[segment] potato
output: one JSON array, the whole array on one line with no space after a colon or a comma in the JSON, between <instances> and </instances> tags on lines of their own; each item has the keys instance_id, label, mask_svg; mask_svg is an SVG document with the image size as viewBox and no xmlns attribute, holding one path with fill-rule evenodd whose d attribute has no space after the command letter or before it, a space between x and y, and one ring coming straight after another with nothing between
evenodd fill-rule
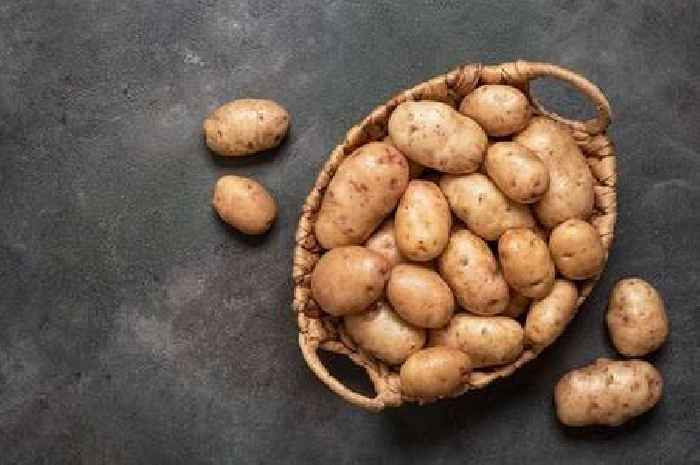
<instances>
[{"instance_id":1,"label":"potato","mask_svg":"<svg viewBox=\"0 0 700 465\"><path fill-rule=\"evenodd\" d=\"M347 245L358 245L363 243L384 219L396 206L408 183L408 165L404 156L393 146L379 142L373 142L360 147L341 164L329 184L324 196L315 226L316 237L321 246L326 249Z\"/></svg>"},{"instance_id":2,"label":"potato","mask_svg":"<svg viewBox=\"0 0 700 465\"><path fill-rule=\"evenodd\" d=\"M586 219L592 215L594 203L593 177L582 153L569 131L556 121L545 117L534 117L523 132L514 137L514 141L523 145L535 153L546 165L549 175L549 187L542 197L535 205L535 213L542 224L551 228L571 218Z\"/></svg>"},{"instance_id":3,"label":"potato","mask_svg":"<svg viewBox=\"0 0 700 465\"><path fill-rule=\"evenodd\" d=\"M498 142L489 146L485 159L484 166L488 175L498 187L507 197L515 202L528 204L538 201L547 190L549 185L549 174L545 165L533 152L516 142Z\"/></svg>"},{"instance_id":4,"label":"potato","mask_svg":"<svg viewBox=\"0 0 700 465\"><path fill-rule=\"evenodd\" d=\"M277 212L276 202L264 187L257 182L249 178L231 175L220 177L216 184L212 201L212 205L218 214L224 221L243 233L251 235L262 234L269 230L275 219Z\"/></svg>"},{"instance_id":5,"label":"potato","mask_svg":"<svg viewBox=\"0 0 700 465\"><path fill-rule=\"evenodd\" d=\"M418 180L409 181L408 186L401 199L395 214L395 223L396 243L402 255L413 261L428 261L437 257L444 249L448 240L451 223L451 213L448 203L438 186L430 181Z\"/></svg>"},{"instance_id":6,"label":"potato","mask_svg":"<svg viewBox=\"0 0 700 465\"><path fill-rule=\"evenodd\" d=\"M539 299L548 295L554 283L555 275L555 268L547 244L532 230L518 228L520 229L511 229L502 234L498 243L498 252L503 274L507 283L519 293L527 297Z\"/></svg>"},{"instance_id":7,"label":"potato","mask_svg":"<svg viewBox=\"0 0 700 465\"><path fill-rule=\"evenodd\" d=\"M331 250L321 256L313 271L311 279L311 289L313 298L324 311L334 316L338 316L361 312L365 310L383 294L385 284L389 277L390 266L387 260L379 254L364 247L358 246L346 246Z\"/></svg>"},{"instance_id":8,"label":"potato","mask_svg":"<svg viewBox=\"0 0 700 465\"><path fill-rule=\"evenodd\" d=\"M549 246L553 260L560 273L569 279L578 280L594 277L602 271L605 262L606 252L598 232L590 223L577 219L571 219L562 223L552 230L549 239Z\"/></svg>"},{"instance_id":9,"label":"potato","mask_svg":"<svg viewBox=\"0 0 700 465\"><path fill-rule=\"evenodd\" d=\"M571 371L562 377L555 387L554 398L558 419L567 426L579 426L598 425L617 426L649 410L656 405L662 395L663 383L661 375L655 367L643 360L616 361L601 358L591 365Z\"/></svg>"},{"instance_id":10,"label":"potato","mask_svg":"<svg viewBox=\"0 0 700 465\"><path fill-rule=\"evenodd\" d=\"M528 309L531 302L531 299L524 296L511 288L510 291L510 297L509 302L506 308L500 315L512 318L519 318Z\"/></svg>"},{"instance_id":11,"label":"potato","mask_svg":"<svg viewBox=\"0 0 700 465\"><path fill-rule=\"evenodd\" d=\"M606 316L607 325L614 347L621 353L628 356L644 356L658 349L665 341L669 332L669 324L663 300L655 288L645 281L638 278L628 278L619 281L612 290Z\"/></svg>"},{"instance_id":12,"label":"potato","mask_svg":"<svg viewBox=\"0 0 700 465\"><path fill-rule=\"evenodd\" d=\"M527 125L531 115L531 111L527 97L518 89L513 86L492 84L479 86L464 98L460 106L461 113L472 118L483 127L489 136L494 137L507 136L520 131Z\"/></svg>"},{"instance_id":13,"label":"potato","mask_svg":"<svg viewBox=\"0 0 700 465\"><path fill-rule=\"evenodd\" d=\"M475 314L486 315L492 315L500 313L506 308L509 298L509 291L507 283L498 269L495 257L486 243L467 229L455 229L450 237L447 247L438 260L439 271L452 290L459 304L464 308Z\"/></svg>"},{"instance_id":14,"label":"potato","mask_svg":"<svg viewBox=\"0 0 700 465\"><path fill-rule=\"evenodd\" d=\"M409 179L415 179L420 178L425 169L425 167L414 161L408 158L407 157L407 161L409 166ZM387 135L382 141L395 146L390 136Z\"/></svg>"},{"instance_id":15,"label":"potato","mask_svg":"<svg viewBox=\"0 0 700 465\"><path fill-rule=\"evenodd\" d=\"M561 279L557 279L554 284L550 293L542 299L533 301L531 305L527 316L524 330L526 339L535 349L541 349L551 344L563 331L575 314L578 291L574 283Z\"/></svg>"},{"instance_id":16,"label":"potato","mask_svg":"<svg viewBox=\"0 0 700 465\"><path fill-rule=\"evenodd\" d=\"M467 354L460 350L447 347L432 347L420 350L409 357L400 369L401 389L404 395L416 398L436 398L448 396L455 393L459 387L463 385L465 377L471 372L471 363Z\"/></svg>"},{"instance_id":17,"label":"potato","mask_svg":"<svg viewBox=\"0 0 700 465\"><path fill-rule=\"evenodd\" d=\"M438 328L446 325L452 316L455 305L454 297L449 287L438 273L424 267L406 264L402 264L393 268L386 288L386 295L393 308L406 321L416 326L426 328Z\"/></svg>"},{"instance_id":18,"label":"potato","mask_svg":"<svg viewBox=\"0 0 700 465\"><path fill-rule=\"evenodd\" d=\"M412 354L422 348L426 340L426 331L412 326L399 317L385 301L379 301L374 308L367 312L359 314L345 316L343 320L347 334L356 342L358 346L375 357L391 365L397 365L402 363Z\"/></svg>"},{"instance_id":19,"label":"potato","mask_svg":"<svg viewBox=\"0 0 700 465\"><path fill-rule=\"evenodd\" d=\"M500 316L479 316L467 314L457 314L452 319L447 327L442 329L434 329L429 332L430 346L445 346L459 349L468 354L474 368L478 368L508 364L516 360L523 351L524 335L523 329L519 323L511 318Z\"/></svg>"},{"instance_id":20,"label":"potato","mask_svg":"<svg viewBox=\"0 0 700 465\"><path fill-rule=\"evenodd\" d=\"M281 106L272 100L250 99L240 99L225 104L215 110L204 119L203 128L207 145L214 152L223 156L243 156L277 147L288 131L289 123L289 113Z\"/></svg>"},{"instance_id":21,"label":"potato","mask_svg":"<svg viewBox=\"0 0 700 465\"><path fill-rule=\"evenodd\" d=\"M382 255L389 263L391 267L407 261L403 256L396 245L395 229L394 218L389 218L372 234L365 244L366 247Z\"/></svg>"},{"instance_id":22,"label":"potato","mask_svg":"<svg viewBox=\"0 0 700 465\"><path fill-rule=\"evenodd\" d=\"M502 233L509 229L518 228L535 228L535 221L529 209L526 205L519 204L507 198L488 177L478 173L460 176L450 175L443 175L440 180L440 187L445 195L452 210L458 218L465 222L469 229L482 238L488 240L498 240Z\"/></svg>"},{"instance_id":23,"label":"potato","mask_svg":"<svg viewBox=\"0 0 700 465\"><path fill-rule=\"evenodd\" d=\"M388 132L394 144L405 156L421 165L449 173L470 173L476 171L482 162L488 141L486 134L480 126L470 118L463 115L444 103L432 101L409 101L399 105L391 115L388 125Z\"/></svg>"}]
</instances>

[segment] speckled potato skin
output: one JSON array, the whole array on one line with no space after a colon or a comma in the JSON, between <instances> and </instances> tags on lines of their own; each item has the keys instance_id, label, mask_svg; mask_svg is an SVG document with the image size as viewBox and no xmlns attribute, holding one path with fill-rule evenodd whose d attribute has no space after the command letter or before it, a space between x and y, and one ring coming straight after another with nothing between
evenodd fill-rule
<instances>
[{"instance_id":1,"label":"speckled potato skin","mask_svg":"<svg viewBox=\"0 0 700 465\"><path fill-rule=\"evenodd\" d=\"M403 319L417 327L430 328L438 328L446 325L452 316L455 306L454 297L449 287L437 272L421 266L402 264L393 268L386 288L386 295L393 308Z\"/></svg>"},{"instance_id":2,"label":"speckled potato skin","mask_svg":"<svg viewBox=\"0 0 700 465\"><path fill-rule=\"evenodd\" d=\"M467 354L457 349L446 347L431 347L420 350L409 357L400 369L401 390L404 395L415 398L439 398L451 395L463 384L463 380L471 372L471 363Z\"/></svg>"},{"instance_id":3,"label":"speckled potato skin","mask_svg":"<svg viewBox=\"0 0 700 465\"><path fill-rule=\"evenodd\" d=\"M395 226L393 218L387 218L380 226L369 238L365 244L366 247L382 255L389 263L391 268L408 260L403 256L396 245Z\"/></svg>"},{"instance_id":4,"label":"speckled potato skin","mask_svg":"<svg viewBox=\"0 0 700 465\"><path fill-rule=\"evenodd\" d=\"M464 98L460 106L460 113L470 117L480 124L490 137L501 137L511 135L523 129L527 124L531 115L531 109L527 98L523 92L513 86L492 84L479 86Z\"/></svg>"},{"instance_id":5,"label":"speckled potato skin","mask_svg":"<svg viewBox=\"0 0 700 465\"><path fill-rule=\"evenodd\" d=\"M396 206L408 183L409 170L406 158L393 146L380 142L373 142L360 147L340 165L330 182L324 196L315 226L316 237L321 246L326 249L347 245L361 245Z\"/></svg>"},{"instance_id":6,"label":"speckled potato skin","mask_svg":"<svg viewBox=\"0 0 700 465\"><path fill-rule=\"evenodd\" d=\"M347 246L334 249L321 256L313 271L311 279L311 289L313 298L324 311L333 316L339 316L361 312L365 310L383 295L385 285L390 273L390 266L386 259L377 253L361 246Z\"/></svg>"},{"instance_id":7,"label":"speckled potato skin","mask_svg":"<svg viewBox=\"0 0 700 465\"><path fill-rule=\"evenodd\" d=\"M614 287L611 293L606 317L606 321L610 336L614 346L622 354L628 356L644 356L658 349L665 341L669 333L669 324L664 303L660 295L656 289L644 280L637 278L628 278L619 281Z\"/></svg>"},{"instance_id":8,"label":"speckled potato skin","mask_svg":"<svg viewBox=\"0 0 700 465\"><path fill-rule=\"evenodd\" d=\"M277 212L277 207L274 199L262 185L252 179L239 176L229 175L219 178L216 184L212 201L213 207L224 221L243 233L251 235L263 234L269 230L275 219Z\"/></svg>"},{"instance_id":9,"label":"speckled potato skin","mask_svg":"<svg viewBox=\"0 0 700 465\"><path fill-rule=\"evenodd\" d=\"M527 311L531 302L531 299L524 296L511 288L509 292L510 292L510 298L508 304L506 308L500 315L512 318L518 318Z\"/></svg>"},{"instance_id":10,"label":"speckled potato skin","mask_svg":"<svg viewBox=\"0 0 700 465\"><path fill-rule=\"evenodd\" d=\"M461 307L473 313L481 315L494 315L502 312L507 306L509 299L509 287L498 268L496 260L488 245L482 239L465 229L455 229L451 235L447 247L438 260L439 271L444 280L448 283Z\"/></svg>"},{"instance_id":11,"label":"speckled potato skin","mask_svg":"<svg viewBox=\"0 0 700 465\"><path fill-rule=\"evenodd\" d=\"M407 157L407 161L409 166L409 179L415 179L420 178L425 169L425 167L414 161L408 158ZM386 135L382 141L385 143L391 144L391 145L395 146L390 136Z\"/></svg>"},{"instance_id":12,"label":"speckled potato skin","mask_svg":"<svg viewBox=\"0 0 700 465\"><path fill-rule=\"evenodd\" d=\"M552 230L549 239L549 248L557 269L562 275L569 279L578 280L592 278L601 272L605 264L606 253L598 231L588 222L576 219L571 219L562 223Z\"/></svg>"},{"instance_id":13,"label":"speckled potato skin","mask_svg":"<svg viewBox=\"0 0 700 465\"><path fill-rule=\"evenodd\" d=\"M534 348L541 349L551 344L564 330L575 314L578 291L575 285L569 281L557 278L550 293L542 299L533 301L528 312L524 329L526 339Z\"/></svg>"},{"instance_id":14,"label":"speckled potato skin","mask_svg":"<svg viewBox=\"0 0 700 465\"><path fill-rule=\"evenodd\" d=\"M456 216L463 221L472 232L484 239L489 241L498 240L501 235L509 229L518 228L534 228L535 220L527 206L514 202L506 197L488 177L479 173L474 174L457 176L453 175L443 175L440 179L440 187L447 199L451 209Z\"/></svg>"},{"instance_id":15,"label":"speckled potato skin","mask_svg":"<svg viewBox=\"0 0 700 465\"><path fill-rule=\"evenodd\" d=\"M641 415L655 406L661 397L663 389L663 380L658 370L647 362L640 360L616 361L605 359L598 359L594 364L571 371L562 377L555 387L554 400L558 418L564 425L576 427L594 425L619 426L634 417Z\"/></svg>"},{"instance_id":16,"label":"speckled potato skin","mask_svg":"<svg viewBox=\"0 0 700 465\"><path fill-rule=\"evenodd\" d=\"M225 104L218 108L208 115L203 124L203 128L207 144L210 149L219 155L226 156L246 156L278 146L288 131L290 118L288 111L272 100L252 99L239 99Z\"/></svg>"},{"instance_id":17,"label":"speckled potato skin","mask_svg":"<svg viewBox=\"0 0 700 465\"><path fill-rule=\"evenodd\" d=\"M463 115L444 103L432 101L409 101L399 105L391 115L388 125L389 136L397 148L410 159L424 166L448 173L470 173L476 171L482 162L488 141L486 134L480 126L470 118Z\"/></svg>"},{"instance_id":18,"label":"speckled potato skin","mask_svg":"<svg viewBox=\"0 0 700 465\"><path fill-rule=\"evenodd\" d=\"M498 253L503 275L510 286L524 296L537 299L545 297L550 291L554 283L555 275L555 266L546 243L534 232L528 229L510 229L501 235L498 244Z\"/></svg>"},{"instance_id":19,"label":"speckled potato skin","mask_svg":"<svg viewBox=\"0 0 700 465\"><path fill-rule=\"evenodd\" d=\"M485 170L490 178L507 197L518 203L529 204L537 201L542 197L549 187L549 174L545 165L540 158L527 148L516 142L498 142L489 146L484 163Z\"/></svg>"},{"instance_id":20,"label":"speckled potato skin","mask_svg":"<svg viewBox=\"0 0 700 465\"><path fill-rule=\"evenodd\" d=\"M361 348L377 358L391 365L398 365L402 363L411 355L423 347L426 340L426 333L424 329L414 327L405 321L384 301L378 301L375 307L364 313L345 316L343 320L346 332Z\"/></svg>"}]
</instances>

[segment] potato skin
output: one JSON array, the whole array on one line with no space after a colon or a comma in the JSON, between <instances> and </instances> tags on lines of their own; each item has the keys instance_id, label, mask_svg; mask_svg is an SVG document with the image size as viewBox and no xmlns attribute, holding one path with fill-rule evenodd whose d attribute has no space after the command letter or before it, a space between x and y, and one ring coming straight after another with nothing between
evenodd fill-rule
<instances>
[{"instance_id":1,"label":"potato skin","mask_svg":"<svg viewBox=\"0 0 700 465\"><path fill-rule=\"evenodd\" d=\"M507 136L520 131L527 125L531 115L531 109L527 98L523 92L513 86L492 84L479 86L463 99L459 109L461 113L474 119L486 132L490 137L500 137Z\"/></svg>"},{"instance_id":2,"label":"potato skin","mask_svg":"<svg viewBox=\"0 0 700 465\"><path fill-rule=\"evenodd\" d=\"M269 230L275 219L277 212L277 208L275 200L261 184L249 178L231 175L220 177L216 184L212 201L213 207L224 221L243 233L251 235L263 234Z\"/></svg>"},{"instance_id":3,"label":"potato skin","mask_svg":"<svg viewBox=\"0 0 700 465\"><path fill-rule=\"evenodd\" d=\"M524 330L526 339L535 349L541 349L551 344L564 330L574 315L578 296L578 291L575 285L569 281L557 278L550 293L542 299L533 301L531 305L527 316Z\"/></svg>"},{"instance_id":4,"label":"potato skin","mask_svg":"<svg viewBox=\"0 0 700 465\"><path fill-rule=\"evenodd\" d=\"M545 165L533 152L517 142L498 142L489 146L485 159L484 166L488 175L503 193L512 200L519 203L529 204L537 201L542 197L549 187L549 174Z\"/></svg>"},{"instance_id":5,"label":"potato skin","mask_svg":"<svg viewBox=\"0 0 700 465\"><path fill-rule=\"evenodd\" d=\"M465 229L455 229L450 237L447 247L438 260L439 271L452 290L460 306L473 313L481 315L492 315L500 313L506 308L509 298L509 288L501 273L498 269L496 259L488 246L482 239Z\"/></svg>"},{"instance_id":6,"label":"potato skin","mask_svg":"<svg viewBox=\"0 0 700 465\"><path fill-rule=\"evenodd\" d=\"M393 218L387 218L380 226L368 239L365 244L367 248L378 253L388 260L391 268L408 260L401 254L396 244L395 225Z\"/></svg>"},{"instance_id":7,"label":"potato skin","mask_svg":"<svg viewBox=\"0 0 700 465\"><path fill-rule=\"evenodd\" d=\"M611 339L616 349L625 356L644 356L658 349L665 341L669 332L669 324L664 303L658 291L647 282L639 278L627 278L617 282L611 293L606 317L606 321Z\"/></svg>"},{"instance_id":8,"label":"potato skin","mask_svg":"<svg viewBox=\"0 0 700 465\"><path fill-rule=\"evenodd\" d=\"M313 271L311 279L311 289L313 298L325 312L334 316L338 316L362 312L382 296L385 284L389 277L390 266L386 259L379 254L364 247L358 246L346 246L331 250L321 256Z\"/></svg>"},{"instance_id":9,"label":"potato skin","mask_svg":"<svg viewBox=\"0 0 700 465\"><path fill-rule=\"evenodd\" d=\"M498 243L498 252L503 274L509 285L524 296L537 299L545 297L550 291L554 283L555 275L555 267L547 245L534 231L527 229L511 229L502 234Z\"/></svg>"},{"instance_id":10,"label":"potato skin","mask_svg":"<svg viewBox=\"0 0 700 465\"><path fill-rule=\"evenodd\" d=\"M277 147L288 131L289 123L289 113L281 106L272 100L254 99L240 99L232 101L221 106L208 115L203 124L203 128L207 144L210 149L219 155L226 156L243 156Z\"/></svg>"},{"instance_id":11,"label":"potato skin","mask_svg":"<svg viewBox=\"0 0 700 465\"><path fill-rule=\"evenodd\" d=\"M400 369L401 390L404 395L415 398L438 398L452 395L463 383L463 379L471 370L471 363L468 355L460 350L447 347L431 347L420 350L409 357Z\"/></svg>"},{"instance_id":12,"label":"potato skin","mask_svg":"<svg viewBox=\"0 0 700 465\"><path fill-rule=\"evenodd\" d=\"M397 365L403 363L409 356L423 347L426 340L426 333L424 329L417 328L409 324L399 317L385 301L379 300L372 310L359 314L344 316L344 326L347 333L361 348L381 360L391 365Z\"/></svg>"},{"instance_id":13,"label":"potato skin","mask_svg":"<svg viewBox=\"0 0 700 465\"><path fill-rule=\"evenodd\" d=\"M524 296L511 288L510 291L510 297L509 302L506 308L500 315L512 318L518 318L527 311L531 302L531 299Z\"/></svg>"},{"instance_id":14,"label":"potato skin","mask_svg":"<svg viewBox=\"0 0 700 465\"><path fill-rule=\"evenodd\" d=\"M324 196L315 226L316 237L321 246L326 249L347 245L358 245L364 242L397 204L408 183L408 165L404 156L393 146L380 142L373 142L360 147L340 165L330 182Z\"/></svg>"},{"instance_id":15,"label":"potato skin","mask_svg":"<svg viewBox=\"0 0 700 465\"><path fill-rule=\"evenodd\" d=\"M549 246L552 257L560 273L569 279L578 280L590 278L600 273L604 267L606 252L598 232L592 225L585 221L577 219L571 219L562 223L552 230L549 239Z\"/></svg>"},{"instance_id":16,"label":"potato skin","mask_svg":"<svg viewBox=\"0 0 700 465\"><path fill-rule=\"evenodd\" d=\"M438 328L446 325L452 316L456 304L451 290L438 273L425 267L406 264L402 264L393 268L386 289L387 298L395 310L403 319L417 327L430 328Z\"/></svg>"},{"instance_id":17,"label":"potato skin","mask_svg":"<svg viewBox=\"0 0 700 465\"><path fill-rule=\"evenodd\" d=\"M607 359L598 359L594 364L571 371L562 377L555 387L554 398L558 418L565 425L575 427L593 425L618 426L632 418L640 415L654 407L661 397L663 388L663 380L657 369L647 362L641 360L615 361Z\"/></svg>"},{"instance_id":18,"label":"potato skin","mask_svg":"<svg viewBox=\"0 0 700 465\"><path fill-rule=\"evenodd\" d=\"M409 179L415 179L420 178L425 169L425 167L414 161L409 158L407 158L409 169ZM382 139L382 142L390 144L395 146L389 134Z\"/></svg>"},{"instance_id":19,"label":"potato skin","mask_svg":"<svg viewBox=\"0 0 700 465\"><path fill-rule=\"evenodd\" d=\"M448 173L470 173L476 171L482 162L488 141L486 134L480 126L470 118L463 115L444 103L433 101L409 101L399 105L391 115L388 125L389 136L397 148L410 159L424 166Z\"/></svg>"}]
</instances>

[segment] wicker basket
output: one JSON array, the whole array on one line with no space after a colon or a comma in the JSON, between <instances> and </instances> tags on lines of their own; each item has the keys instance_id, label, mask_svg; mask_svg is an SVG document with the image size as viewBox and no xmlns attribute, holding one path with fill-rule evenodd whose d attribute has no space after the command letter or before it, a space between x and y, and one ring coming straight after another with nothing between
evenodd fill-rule
<instances>
[{"instance_id":1,"label":"wicker basket","mask_svg":"<svg viewBox=\"0 0 700 465\"><path fill-rule=\"evenodd\" d=\"M393 110L403 102L413 100L436 100L457 103L480 84L508 84L519 88L528 95L535 113L548 116L564 124L570 131L585 155L595 180L595 209L591 222L598 230L607 252L612 242L616 217L616 169L614 149L605 132L610 120L610 105L600 89L583 77L569 70L550 64L520 61L498 65L468 64L404 91L370 113L361 123L349 130L343 143L336 147L320 173L304 204L297 231L293 267L294 293L293 307L298 320L300 349L309 367L331 390L352 404L374 411L408 402L426 403L436 399L409 398L401 394L398 372L359 349L344 332L339 319L324 314L310 296L310 275L322 251L316 240L313 227L325 189L341 162L358 147L369 142L382 139L387 133L387 122ZM587 121L570 120L548 111L529 93L529 81L543 77L554 77L569 83L593 101L597 111L597 117ZM368 397L353 391L331 375L318 356L319 349L345 355L365 369L375 389L376 397ZM540 351L527 346L519 359L509 365L472 372L463 381L463 386L454 396L460 395L469 390L482 388L497 379L509 376L517 369L537 356ZM598 278L577 282L580 294L577 304L577 309L589 294Z\"/></svg>"}]
</instances>

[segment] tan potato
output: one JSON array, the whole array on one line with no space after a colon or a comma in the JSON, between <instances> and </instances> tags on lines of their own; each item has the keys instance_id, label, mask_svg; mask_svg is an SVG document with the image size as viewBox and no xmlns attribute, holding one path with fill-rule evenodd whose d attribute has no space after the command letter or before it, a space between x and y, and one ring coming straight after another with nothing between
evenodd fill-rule
<instances>
[{"instance_id":1,"label":"tan potato","mask_svg":"<svg viewBox=\"0 0 700 465\"><path fill-rule=\"evenodd\" d=\"M311 279L311 289L313 298L324 311L334 316L338 316L361 312L365 310L383 294L385 284L389 277L390 266L386 259L377 253L360 246L346 246L331 250L321 256L313 271Z\"/></svg>"},{"instance_id":2,"label":"tan potato","mask_svg":"<svg viewBox=\"0 0 700 465\"><path fill-rule=\"evenodd\" d=\"M619 281L614 287L611 293L606 319L609 332L613 343L617 351L627 356L644 356L658 349L665 341L669 332L669 324L664 303L660 295L656 289L644 280L637 278L627 278Z\"/></svg>"},{"instance_id":3,"label":"tan potato","mask_svg":"<svg viewBox=\"0 0 700 465\"><path fill-rule=\"evenodd\" d=\"M403 256L396 245L394 218L388 218L370 237L365 244L366 247L382 255L389 263L391 267L407 261Z\"/></svg>"},{"instance_id":4,"label":"tan potato","mask_svg":"<svg viewBox=\"0 0 700 465\"><path fill-rule=\"evenodd\" d=\"M478 173L468 175L457 176L451 175L443 175L440 180L440 187L445 195L454 214L464 222L470 230L482 238L490 241L497 240L506 230L516 228L535 228L535 221L528 206L516 203L506 197L488 177Z\"/></svg>"},{"instance_id":5,"label":"tan potato","mask_svg":"<svg viewBox=\"0 0 700 465\"><path fill-rule=\"evenodd\" d=\"M387 298L397 313L406 321L416 326L426 328L438 328L446 325L452 316L455 305L454 297L449 287L438 273L424 267L406 264L393 267L386 289Z\"/></svg>"},{"instance_id":6,"label":"tan potato","mask_svg":"<svg viewBox=\"0 0 700 465\"><path fill-rule=\"evenodd\" d=\"M438 260L439 271L452 290L459 304L464 308L475 314L486 315L492 315L500 313L506 308L509 298L509 291L507 283L498 269L496 259L488 246L482 239L465 229L456 229L450 237L447 247Z\"/></svg>"},{"instance_id":7,"label":"tan potato","mask_svg":"<svg viewBox=\"0 0 700 465\"><path fill-rule=\"evenodd\" d=\"M229 175L219 178L215 187L212 204L217 213L224 221L245 234L253 235L262 234L269 230L275 219L277 212L277 207L274 199L262 185L252 179L239 176Z\"/></svg>"},{"instance_id":8,"label":"tan potato","mask_svg":"<svg viewBox=\"0 0 700 465\"><path fill-rule=\"evenodd\" d=\"M534 348L541 349L551 344L564 330L575 314L578 291L574 284L565 280L557 279L550 293L542 299L533 301L528 312L525 325L525 336Z\"/></svg>"},{"instance_id":9,"label":"tan potato","mask_svg":"<svg viewBox=\"0 0 700 465\"><path fill-rule=\"evenodd\" d=\"M529 307L531 299L524 296L511 288L510 291L510 297L509 302L506 308L500 315L512 318L519 318Z\"/></svg>"},{"instance_id":10,"label":"tan potato","mask_svg":"<svg viewBox=\"0 0 700 465\"><path fill-rule=\"evenodd\" d=\"M460 350L447 347L431 347L419 351L410 356L403 365L400 370L401 389L404 395L416 398L436 398L445 397L455 393L463 384L465 377L471 372L471 363L467 354Z\"/></svg>"},{"instance_id":11,"label":"tan potato","mask_svg":"<svg viewBox=\"0 0 700 465\"><path fill-rule=\"evenodd\" d=\"M661 397L663 388L662 376L657 369L647 362L640 360L617 361L601 358L593 364L569 372L560 379L555 388L554 397L558 419L567 426L584 426L595 425L618 426L634 417L641 415L655 406Z\"/></svg>"},{"instance_id":12,"label":"tan potato","mask_svg":"<svg viewBox=\"0 0 700 465\"><path fill-rule=\"evenodd\" d=\"M408 158L407 159L409 170L409 179L415 179L420 178L424 171L425 167L414 161ZM382 141L395 146L390 136L386 135Z\"/></svg>"},{"instance_id":13,"label":"tan potato","mask_svg":"<svg viewBox=\"0 0 700 465\"><path fill-rule=\"evenodd\" d=\"M538 201L548 189L549 183L549 174L545 165L540 158L527 148L516 142L498 142L489 146L485 159L484 166L488 175L498 187L507 197L516 202L528 204Z\"/></svg>"},{"instance_id":14,"label":"tan potato","mask_svg":"<svg viewBox=\"0 0 700 465\"><path fill-rule=\"evenodd\" d=\"M410 159L424 166L448 173L470 173L476 171L482 162L488 141L486 134L480 126L470 118L463 115L444 103L432 101L409 101L399 105L391 115L388 125L388 132L395 146Z\"/></svg>"},{"instance_id":15,"label":"tan potato","mask_svg":"<svg viewBox=\"0 0 700 465\"><path fill-rule=\"evenodd\" d=\"M602 271L605 262L606 252L598 232L592 225L585 221L577 219L571 219L562 223L552 230L549 239L549 246L552 257L560 273L569 279L578 280L594 277Z\"/></svg>"},{"instance_id":16,"label":"tan potato","mask_svg":"<svg viewBox=\"0 0 700 465\"><path fill-rule=\"evenodd\" d=\"M344 316L344 326L348 335L363 349L375 357L391 365L397 365L402 363L411 355L423 347L426 340L426 331L412 326L399 317L385 301L379 301L374 308L367 312Z\"/></svg>"},{"instance_id":17,"label":"tan potato","mask_svg":"<svg viewBox=\"0 0 700 465\"><path fill-rule=\"evenodd\" d=\"M548 295L554 283L555 275L555 267L547 245L534 231L527 229L510 229L501 235L498 244L499 258L503 274L509 285L521 294L527 297L538 299Z\"/></svg>"},{"instance_id":18,"label":"tan potato","mask_svg":"<svg viewBox=\"0 0 700 465\"><path fill-rule=\"evenodd\" d=\"M203 129L208 147L217 154L224 156L243 156L277 147L288 131L289 123L289 113L281 106L272 100L252 99L239 99L225 104L215 110L204 120Z\"/></svg>"},{"instance_id":19,"label":"tan potato","mask_svg":"<svg viewBox=\"0 0 700 465\"><path fill-rule=\"evenodd\" d=\"M378 141L361 146L340 165L330 182L324 196L315 226L316 237L321 246L326 249L347 245L355 245L363 243L384 219L396 206L408 183L408 167L405 157L393 146Z\"/></svg>"},{"instance_id":20,"label":"tan potato","mask_svg":"<svg viewBox=\"0 0 700 465\"><path fill-rule=\"evenodd\" d=\"M521 131L527 124L531 115L531 111L528 100L524 93L515 87L504 85L492 84L479 86L464 98L460 106L460 112L472 118L483 127L489 136L494 137L506 136Z\"/></svg>"},{"instance_id":21,"label":"tan potato","mask_svg":"<svg viewBox=\"0 0 700 465\"><path fill-rule=\"evenodd\" d=\"M542 224L549 228L553 227L569 219L576 218L585 220L591 216L594 204L593 177L582 153L569 131L554 120L544 117L534 117L523 132L514 137L514 141L523 145L534 152L546 165L549 175L549 187L542 197L535 205L535 213Z\"/></svg>"}]
</instances>

